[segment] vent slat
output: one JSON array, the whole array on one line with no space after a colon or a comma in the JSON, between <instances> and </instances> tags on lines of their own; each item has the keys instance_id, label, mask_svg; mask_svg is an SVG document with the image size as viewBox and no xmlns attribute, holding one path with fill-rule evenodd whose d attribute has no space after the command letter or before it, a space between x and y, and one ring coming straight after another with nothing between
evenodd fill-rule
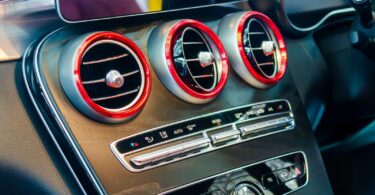
<instances>
[{"instance_id":1,"label":"vent slat","mask_svg":"<svg viewBox=\"0 0 375 195\"><path fill-rule=\"evenodd\" d=\"M89 65L102 63L111 61L123 58L128 56L128 54L124 54L116 56L115 56L102 59L98 60L94 60L90 61L82 62L83 65Z\"/></svg>"},{"instance_id":2,"label":"vent slat","mask_svg":"<svg viewBox=\"0 0 375 195\"><path fill-rule=\"evenodd\" d=\"M196 75L192 77L197 79L198 77L198 79L203 78L207 78L214 77L214 75L212 74L208 74L204 75Z\"/></svg>"},{"instance_id":3,"label":"vent slat","mask_svg":"<svg viewBox=\"0 0 375 195\"><path fill-rule=\"evenodd\" d=\"M266 62L264 63L258 63L258 66L263 66L270 65L274 65L274 62Z\"/></svg>"},{"instance_id":4,"label":"vent slat","mask_svg":"<svg viewBox=\"0 0 375 195\"><path fill-rule=\"evenodd\" d=\"M183 42L183 44L188 45L193 45L200 44L204 44L204 42Z\"/></svg>"},{"instance_id":5,"label":"vent slat","mask_svg":"<svg viewBox=\"0 0 375 195\"><path fill-rule=\"evenodd\" d=\"M107 100L113 99L128 95L135 93L137 93L139 90L139 86L138 88L133 90L122 93L116 95L104 97L97 98L93 98L91 99L95 102Z\"/></svg>"}]
</instances>

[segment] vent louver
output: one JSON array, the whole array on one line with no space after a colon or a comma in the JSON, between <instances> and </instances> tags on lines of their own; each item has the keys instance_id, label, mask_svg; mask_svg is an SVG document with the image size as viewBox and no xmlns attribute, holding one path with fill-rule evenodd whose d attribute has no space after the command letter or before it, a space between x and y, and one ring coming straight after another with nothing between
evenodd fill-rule
<instances>
[{"instance_id":1,"label":"vent louver","mask_svg":"<svg viewBox=\"0 0 375 195\"><path fill-rule=\"evenodd\" d=\"M207 103L216 97L222 90L226 82L228 74L228 67L227 56L220 41L214 32L202 23L194 20L179 20L165 23L154 29L149 38L149 46L148 50L150 59L159 78L163 83L173 94L186 101L198 104ZM160 58L160 56L165 56L165 58Z\"/></svg>"},{"instance_id":2,"label":"vent louver","mask_svg":"<svg viewBox=\"0 0 375 195\"><path fill-rule=\"evenodd\" d=\"M144 105L150 90L150 75L147 63L141 52L135 44L127 38L119 34L108 32L100 32L86 38L80 46L78 52L73 70L74 79L68 75L71 71L62 67L60 69L60 80L62 85L71 101L83 112L93 118L105 122L120 122L136 114ZM70 90L75 87L71 85L71 79L75 80L75 84L77 90Z\"/></svg>"},{"instance_id":3,"label":"vent louver","mask_svg":"<svg viewBox=\"0 0 375 195\"><path fill-rule=\"evenodd\" d=\"M217 83L217 74L216 63L209 45L203 35L197 30L188 26L187 28L183 29L180 36L176 36L176 39L174 43L173 50L174 66L179 76L184 82L187 85L194 90L198 92L210 91L216 87Z\"/></svg>"}]
</instances>

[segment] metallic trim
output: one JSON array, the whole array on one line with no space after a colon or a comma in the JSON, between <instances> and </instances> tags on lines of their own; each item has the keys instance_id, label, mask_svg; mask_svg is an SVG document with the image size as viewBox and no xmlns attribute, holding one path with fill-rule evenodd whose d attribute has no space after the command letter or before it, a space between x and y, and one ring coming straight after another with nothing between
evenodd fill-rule
<instances>
[{"instance_id":1,"label":"metallic trim","mask_svg":"<svg viewBox=\"0 0 375 195\"><path fill-rule=\"evenodd\" d=\"M151 89L151 76L147 61L138 47L128 38L120 34L109 32L94 32L88 34L82 35L68 43L61 52L61 56L59 60L59 68L58 66L59 79L64 91L76 108L85 114L89 117L98 121L109 123L118 123L127 120L142 110L147 100ZM112 43L120 46L127 50L137 61L142 80L141 85L137 88L112 97L100 97L95 99L90 97L89 96L84 88L83 83L81 80L80 69L81 60L85 53L93 47L103 43ZM138 94L132 102L124 107L116 109L107 109L95 103L98 101L117 97L138 92ZM91 65L83 65L87 67Z\"/></svg>"},{"instance_id":2,"label":"metallic trim","mask_svg":"<svg viewBox=\"0 0 375 195\"><path fill-rule=\"evenodd\" d=\"M44 96L46 105L48 106L50 110L52 115L55 119L58 125L62 131L74 152L75 153L89 179L93 184L95 188L99 194L106 194L106 193L95 173L91 168L91 166L76 142L74 136L70 132L69 128L66 125L62 118L59 114L57 106L53 102L53 100L50 94L47 90L49 88L45 85L45 81L43 80L39 71L39 62L38 64L40 50L43 44L46 40L48 38L54 33L62 29L57 29L46 36L38 43L35 49L35 53L33 61L33 68L35 71L35 77L36 81L39 85L41 91ZM37 110L39 110L38 105L33 104ZM40 114L41 120L45 120L42 114ZM51 131L46 123L47 130ZM52 139L55 139L53 135L51 135ZM33 94L29 94L33 99L34 99L32 95Z\"/></svg>"},{"instance_id":3,"label":"metallic trim","mask_svg":"<svg viewBox=\"0 0 375 195\"><path fill-rule=\"evenodd\" d=\"M213 145L218 144L225 142L236 140L239 138L240 132L236 129L231 129L233 130L229 130L214 134L209 136L211 140Z\"/></svg>"},{"instance_id":4,"label":"metallic trim","mask_svg":"<svg viewBox=\"0 0 375 195\"><path fill-rule=\"evenodd\" d=\"M279 81L283 76L286 70L287 62L287 56L285 42L280 32L275 24L268 17L263 14L259 12L254 11L244 12L239 12L228 15L221 19L219 26L219 35L229 56L230 62L237 74L249 84L255 87L262 89L268 88ZM243 38L243 29L246 28L245 24L249 18L255 18L264 25L269 32L273 41L277 43L276 47L276 51L275 60L279 63L275 64L277 71L276 75L271 78L265 78L254 70L247 57L244 50L242 36Z\"/></svg>"},{"instance_id":5,"label":"metallic trim","mask_svg":"<svg viewBox=\"0 0 375 195\"><path fill-rule=\"evenodd\" d=\"M160 11L155 12L151 12L136 14L120 16L109 17L103 18L92 19L75 21L70 21L65 18L61 12L60 7L59 0L55 0L56 9L59 16L64 22L69 23L75 23L88 22L106 20L111 19L126 18L138 16L149 15L157 14L161 13L174 12L180 11L193 9L210 7L219 6L228 6L232 4L239 3L245 3L248 1L246 0L238 0L231 2L222 3L205 5L192 7L183 8L170 10Z\"/></svg>"},{"instance_id":6,"label":"metallic trim","mask_svg":"<svg viewBox=\"0 0 375 195\"><path fill-rule=\"evenodd\" d=\"M57 149L63 159L69 170L72 174L79 187L84 194L86 192L85 191L81 183L73 169L65 155L56 139L46 121L46 120L40 110L32 93L31 88L26 75L26 59L28 55L27 54L31 51L31 47L32 47L34 43L33 41L26 49L22 59L22 71L23 79L25 84L26 90L28 94L35 109L48 133Z\"/></svg>"},{"instance_id":7,"label":"metallic trim","mask_svg":"<svg viewBox=\"0 0 375 195\"><path fill-rule=\"evenodd\" d=\"M172 142L180 140L197 135L201 135L208 138L208 132L232 126L233 129L237 129L236 124L240 124L244 122L252 121L260 119L282 115L289 114L290 117L293 117L292 109L289 101L283 99L278 100L265 101L238 107L219 111L211 113L188 119L157 127L123 138L117 140L111 143L110 146L111 150L123 166L130 171L135 173L140 172L168 164L185 159L205 153L213 151L226 147L256 139L270 135L275 134L294 129L296 123L293 123L283 129L267 133L252 137L243 138L228 142L227 144L219 146L214 146L210 145L210 147L197 153L191 154L181 157L173 159L167 162L161 162L157 164L150 166L137 169L130 165L129 162L124 159L125 156L141 151L158 146ZM279 101L286 101L291 111L286 111L281 113L277 113L264 116L260 116L242 121L228 124L218 127L207 129L188 135L180 137L163 142L126 153L120 153L117 149L116 145L121 141L139 135L156 130L157 129L184 122L193 120L198 118L220 113L254 105L264 104L267 103L276 102Z\"/></svg>"},{"instance_id":8,"label":"metallic trim","mask_svg":"<svg viewBox=\"0 0 375 195\"><path fill-rule=\"evenodd\" d=\"M161 82L175 95L185 101L197 104L204 104L214 99L223 89L226 83L228 76L228 60L223 46L215 33L204 24L194 20L176 20L167 22L153 29L148 40L148 54L153 68ZM195 27L203 34L211 47L211 49L216 59L222 59L217 61L216 60L218 75L218 83L214 89L209 92L199 93L193 90L182 81L174 68L174 63L171 54L172 40L175 32L185 27Z\"/></svg>"},{"instance_id":9,"label":"metallic trim","mask_svg":"<svg viewBox=\"0 0 375 195\"><path fill-rule=\"evenodd\" d=\"M200 138L191 141L172 146L162 149L158 150L148 153L137 156L132 158L131 160L135 165L140 166L144 165L171 157L184 153L191 152L192 150L201 149L208 147L211 140L207 138Z\"/></svg>"},{"instance_id":10,"label":"metallic trim","mask_svg":"<svg viewBox=\"0 0 375 195\"><path fill-rule=\"evenodd\" d=\"M189 187L204 181L218 177L228 174L232 172L239 171L248 167L250 167L256 165L272 160L295 154L301 153L303 156L305 161L306 169L306 181L303 185L296 189L287 193L286 193L282 195L286 195L294 192L304 187L308 184L309 180L309 171L308 160L305 153L302 151L295 151L297 152L293 152L281 155L264 160L253 163L237 168L221 173L208 177L195 181L191 183L187 184L174 188L168 190L158 194L161 195L165 195L176 191L184 188Z\"/></svg>"},{"instance_id":11,"label":"metallic trim","mask_svg":"<svg viewBox=\"0 0 375 195\"><path fill-rule=\"evenodd\" d=\"M286 12L284 6L282 9L285 15L285 17L290 26L291 27L295 30L301 32L309 32L314 30L321 26L321 25L331 17L337 15L338 15L355 12L355 9L353 8L345 8L334 10L326 14L323 18L313 25L308 27L299 27L292 22L289 18Z\"/></svg>"}]
</instances>

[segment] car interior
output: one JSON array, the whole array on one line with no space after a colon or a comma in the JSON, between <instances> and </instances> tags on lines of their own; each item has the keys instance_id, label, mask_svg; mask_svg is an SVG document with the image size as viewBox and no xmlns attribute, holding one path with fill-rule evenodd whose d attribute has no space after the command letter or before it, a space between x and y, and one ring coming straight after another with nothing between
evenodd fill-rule
<instances>
[{"instance_id":1,"label":"car interior","mask_svg":"<svg viewBox=\"0 0 375 195\"><path fill-rule=\"evenodd\" d=\"M274 195L295 194L324 195L337 194L360 195L375 194L375 112L375 2L369 0L118 0L0 0L0 180L1 194L120 194L149 195L153 194L226 195Z\"/></svg>"}]
</instances>

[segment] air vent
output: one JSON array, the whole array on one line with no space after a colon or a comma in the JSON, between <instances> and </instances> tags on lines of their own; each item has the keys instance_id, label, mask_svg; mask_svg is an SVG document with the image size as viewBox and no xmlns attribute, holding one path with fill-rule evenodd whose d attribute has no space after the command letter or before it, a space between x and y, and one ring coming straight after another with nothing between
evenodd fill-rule
<instances>
[{"instance_id":1,"label":"air vent","mask_svg":"<svg viewBox=\"0 0 375 195\"><path fill-rule=\"evenodd\" d=\"M219 27L219 34L223 41L227 51L231 51L229 53L231 61L235 70L245 81L254 86L260 88L266 88L278 82L283 76L286 70L287 62L287 54L284 40L280 32L277 27L270 18L258 12L253 11L251 12L241 12L226 16L222 20Z\"/></svg>"},{"instance_id":2,"label":"air vent","mask_svg":"<svg viewBox=\"0 0 375 195\"><path fill-rule=\"evenodd\" d=\"M77 108L90 117L103 122L120 122L125 120L139 112L144 105L150 92L150 75L147 62L139 48L129 39L119 34L108 32L101 32L82 37L68 45L64 51L61 58L59 68L60 81L66 93L70 100Z\"/></svg>"},{"instance_id":3,"label":"air vent","mask_svg":"<svg viewBox=\"0 0 375 195\"><path fill-rule=\"evenodd\" d=\"M215 33L205 25L195 20L180 20L166 23L153 30L149 40L149 56L153 66L159 78L170 91L177 96L186 101L199 104L209 102L221 92L227 80L228 68L227 56L221 43ZM165 56L165 58L160 58L160 56Z\"/></svg>"}]
</instances>

